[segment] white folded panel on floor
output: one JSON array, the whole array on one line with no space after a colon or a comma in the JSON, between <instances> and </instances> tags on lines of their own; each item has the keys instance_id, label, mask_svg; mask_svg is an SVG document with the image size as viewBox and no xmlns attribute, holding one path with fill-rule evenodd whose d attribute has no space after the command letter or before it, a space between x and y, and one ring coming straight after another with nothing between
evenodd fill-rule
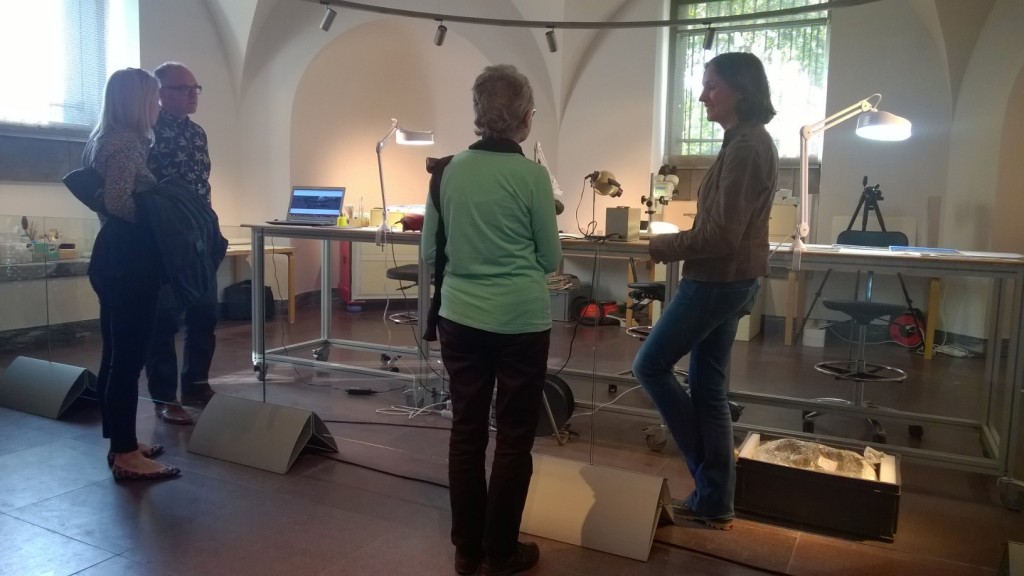
<instances>
[{"instance_id":1,"label":"white folded panel on floor","mask_svg":"<svg viewBox=\"0 0 1024 576\"><path fill-rule=\"evenodd\" d=\"M0 376L0 406L55 419L59 418L64 412L86 389L95 387L96 376L84 368L22 356L18 356Z\"/></svg>"},{"instance_id":2,"label":"white folded panel on floor","mask_svg":"<svg viewBox=\"0 0 1024 576\"><path fill-rule=\"evenodd\" d=\"M222 394L215 394L204 409L196 424L188 445L189 452L278 473L285 474L305 447L327 452L337 452L337 445L322 420L313 412Z\"/></svg>"},{"instance_id":3,"label":"white folded panel on floor","mask_svg":"<svg viewBox=\"0 0 1024 576\"><path fill-rule=\"evenodd\" d=\"M521 525L522 532L647 562L659 520L672 521L671 501L666 479L662 477L535 454L533 454L534 470Z\"/></svg>"}]
</instances>

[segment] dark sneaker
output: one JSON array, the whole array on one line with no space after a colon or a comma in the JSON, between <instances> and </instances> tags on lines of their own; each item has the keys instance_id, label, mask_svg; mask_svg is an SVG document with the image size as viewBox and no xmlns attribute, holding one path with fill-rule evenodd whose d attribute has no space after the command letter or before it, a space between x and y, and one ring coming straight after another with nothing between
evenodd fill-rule
<instances>
[{"instance_id":1,"label":"dark sneaker","mask_svg":"<svg viewBox=\"0 0 1024 576\"><path fill-rule=\"evenodd\" d=\"M205 406L215 394L212 388L208 384L194 385L188 389L183 389L181 396L181 404L189 406Z\"/></svg>"},{"instance_id":2,"label":"dark sneaker","mask_svg":"<svg viewBox=\"0 0 1024 576\"><path fill-rule=\"evenodd\" d=\"M727 531L732 529L734 522L734 518L711 518L705 517L697 513L688 507L683 500L672 499L672 503L673 515L677 525L682 521L689 521L702 523L713 529Z\"/></svg>"},{"instance_id":3,"label":"dark sneaker","mask_svg":"<svg viewBox=\"0 0 1024 576\"><path fill-rule=\"evenodd\" d=\"M528 570L538 563L539 555L539 548L537 544L532 542L522 543L521 542L516 544L516 550L512 556L502 561L495 561L489 558L483 561L481 575L484 576L509 576L523 572Z\"/></svg>"},{"instance_id":4,"label":"dark sneaker","mask_svg":"<svg viewBox=\"0 0 1024 576\"><path fill-rule=\"evenodd\" d=\"M458 574L462 576L470 576L476 574L481 565L482 559L482 555L476 554L461 553L456 549L455 560L455 569Z\"/></svg>"}]
</instances>

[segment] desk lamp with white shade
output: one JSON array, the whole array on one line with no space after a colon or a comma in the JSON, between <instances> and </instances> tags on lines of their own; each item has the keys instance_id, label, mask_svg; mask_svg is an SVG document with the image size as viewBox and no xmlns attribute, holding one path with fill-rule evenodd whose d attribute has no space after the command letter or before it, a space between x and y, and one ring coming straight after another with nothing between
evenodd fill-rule
<instances>
[{"instance_id":1,"label":"desk lamp with white shade","mask_svg":"<svg viewBox=\"0 0 1024 576\"><path fill-rule=\"evenodd\" d=\"M434 140L432 131L413 131L404 129L399 126L397 119L392 118L390 128L383 138L378 141L376 147L382 202L382 220L376 235L376 242L378 246L383 245L383 238L388 229L388 213L382 164L382 150L393 138L399 145L432 145Z\"/></svg>"},{"instance_id":2,"label":"desk lamp with white shade","mask_svg":"<svg viewBox=\"0 0 1024 576\"><path fill-rule=\"evenodd\" d=\"M800 192L801 218L797 234L792 246L794 270L800 270L801 256L806 249L805 241L809 233L809 207L808 170L809 158L808 143L810 139L830 128L854 116L858 116L856 134L860 137L873 140L888 141L898 141L908 139L911 134L911 123L907 119L876 109L881 99L881 94L874 94L816 123L803 126L800 131Z\"/></svg>"}]
</instances>

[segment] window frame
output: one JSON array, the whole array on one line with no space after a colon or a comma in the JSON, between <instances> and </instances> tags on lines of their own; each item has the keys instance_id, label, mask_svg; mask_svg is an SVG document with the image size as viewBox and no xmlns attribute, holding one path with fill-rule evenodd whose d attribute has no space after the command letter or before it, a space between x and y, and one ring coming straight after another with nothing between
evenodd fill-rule
<instances>
[{"instance_id":1,"label":"window frame","mask_svg":"<svg viewBox=\"0 0 1024 576\"><path fill-rule=\"evenodd\" d=\"M667 163L674 165L700 163L715 157L720 149L723 132L719 125L708 121L701 112L702 123L699 134L705 137L686 139L682 137L686 132L684 113L675 114L674 109L686 107L688 84L685 74L694 68L679 69L679 60L691 56L681 44L697 39L702 40L709 26L716 29L716 44L724 33L814 27L821 27L818 41L822 43L824 52L818 56L817 68L810 73L820 75L820 87L810 83L805 101L813 100L810 90L814 90L815 112L824 115L828 76L828 54L830 30L830 10L824 9L818 11L810 10L771 19L763 18L754 22L732 24L724 20L720 25L710 22L700 25L679 26L669 29L665 103L666 112L663 144ZM799 126L817 119L804 117L797 119L790 114L785 114L778 101L779 91L773 82L773 101L779 113L773 121L778 127L780 118L787 127L774 130L771 123L768 128L780 150L780 158L790 159L799 157L799 152L785 149L798 147ZM730 20L732 15L717 14L720 10L708 12L708 8L721 8L727 0L671 0L669 6L671 17L682 20L693 20L723 18ZM745 13L755 13L763 10L774 11L780 9L779 0L743 0ZM704 154L684 154L685 142L701 142L708 145ZM783 8L813 7L822 0L790 0L792 4ZM715 55L716 51L704 51L704 63ZM820 157L819 142L811 152L813 156ZM787 146L781 146L781 138L787 138ZM794 142L788 142L790 131ZM692 95L693 102L698 103L697 97Z\"/></svg>"}]
</instances>

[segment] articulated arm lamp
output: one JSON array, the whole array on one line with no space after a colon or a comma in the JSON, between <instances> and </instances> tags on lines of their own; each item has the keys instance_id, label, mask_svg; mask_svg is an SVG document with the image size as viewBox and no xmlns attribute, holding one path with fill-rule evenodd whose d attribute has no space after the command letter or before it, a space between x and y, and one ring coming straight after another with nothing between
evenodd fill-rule
<instances>
[{"instance_id":1,"label":"articulated arm lamp","mask_svg":"<svg viewBox=\"0 0 1024 576\"><path fill-rule=\"evenodd\" d=\"M383 242L383 235L389 230L388 219L388 213L382 164L382 150L393 138L399 145L432 145L434 141L432 131L412 131L401 128L398 123L397 119L392 118L390 128L383 138L377 142L376 147L382 202L382 221L376 236L376 243L379 247Z\"/></svg>"},{"instance_id":2,"label":"articulated arm lamp","mask_svg":"<svg viewBox=\"0 0 1024 576\"><path fill-rule=\"evenodd\" d=\"M801 219L793 245L793 270L800 270L801 256L806 249L805 241L809 234L809 209L808 170L809 158L808 143L811 138L838 124L858 115L856 133L860 137L873 140L892 141L906 140L911 134L911 123L904 118L876 109L881 99L881 94L874 94L816 123L803 126L800 131L800 191Z\"/></svg>"}]
</instances>

